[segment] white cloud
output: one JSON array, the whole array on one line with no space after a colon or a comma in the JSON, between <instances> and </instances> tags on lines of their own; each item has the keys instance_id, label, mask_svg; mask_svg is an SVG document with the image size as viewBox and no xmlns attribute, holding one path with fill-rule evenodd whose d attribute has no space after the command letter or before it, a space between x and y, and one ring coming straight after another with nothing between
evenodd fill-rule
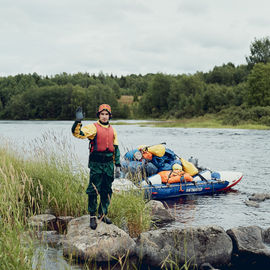
<instances>
[{"instance_id":1,"label":"white cloud","mask_svg":"<svg viewBox=\"0 0 270 270\"><path fill-rule=\"evenodd\" d=\"M37 72L43 75L51 75L63 72L73 73L80 72L97 73L101 72L122 75L133 73L140 74L161 72L174 74L185 73L193 73L197 71L207 71L218 65L229 62L236 64L245 64L245 56L249 54L249 47L254 38L261 38L269 35L270 19L268 13L270 2L263 0L254 1L248 0L226 0L221 1L209 0L172 0L168 1L156 0L101 0L97 1L81 0L60 0L56 1L48 0L0 0L1 7L0 12L0 76Z\"/></svg>"}]
</instances>

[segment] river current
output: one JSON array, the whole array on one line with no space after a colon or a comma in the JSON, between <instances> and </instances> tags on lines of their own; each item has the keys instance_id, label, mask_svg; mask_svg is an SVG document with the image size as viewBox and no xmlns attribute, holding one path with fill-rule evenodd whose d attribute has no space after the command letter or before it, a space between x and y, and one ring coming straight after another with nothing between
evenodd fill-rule
<instances>
[{"instance_id":1,"label":"river current","mask_svg":"<svg viewBox=\"0 0 270 270\"><path fill-rule=\"evenodd\" d=\"M228 170L242 172L244 176L241 182L236 185L232 191L222 194L207 196L189 196L165 201L177 220L171 225L177 227L215 224L227 229L239 226L257 225L263 228L270 227L270 200L262 201L259 208L249 207L244 202L254 193L270 193L270 131L266 130L213 129L201 128L167 128L147 127L126 124L114 126L117 131L121 154L123 156L125 152L142 144L151 145L163 142L178 155L186 159L192 156L198 158L200 166L206 167L214 171ZM71 133L72 121L0 121L0 135L12 139L19 147L38 139L50 132L59 137L63 137L72 146L72 150L86 167L88 158L88 141L74 138ZM83 121L84 125L92 121ZM136 123L136 121L127 121L127 123Z\"/></svg>"}]
</instances>

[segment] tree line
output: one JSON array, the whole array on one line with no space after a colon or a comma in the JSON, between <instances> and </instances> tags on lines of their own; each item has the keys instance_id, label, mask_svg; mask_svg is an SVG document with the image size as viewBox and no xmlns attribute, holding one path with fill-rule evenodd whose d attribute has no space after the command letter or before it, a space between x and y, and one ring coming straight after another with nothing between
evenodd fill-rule
<instances>
[{"instance_id":1,"label":"tree line","mask_svg":"<svg viewBox=\"0 0 270 270\"><path fill-rule=\"evenodd\" d=\"M118 76L100 73L98 75L86 73L67 74L63 73L52 76L41 76L36 73L30 74L19 74L14 76L0 77L0 119L54 119L69 120L74 119L74 112L78 106L82 106L87 118L95 118L97 108L100 103L108 103L113 107L113 118L185 118L204 115L210 113L215 114L222 119L225 124L237 124L243 121L252 121L270 126L270 38L266 38L256 39L250 44L250 54L246 59L246 64L236 66L232 63L216 66L208 72L197 72L193 74L183 74L175 75L159 73L155 74ZM119 98L123 95L133 95L134 101L130 106L120 103Z\"/></svg>"}]
</instances>

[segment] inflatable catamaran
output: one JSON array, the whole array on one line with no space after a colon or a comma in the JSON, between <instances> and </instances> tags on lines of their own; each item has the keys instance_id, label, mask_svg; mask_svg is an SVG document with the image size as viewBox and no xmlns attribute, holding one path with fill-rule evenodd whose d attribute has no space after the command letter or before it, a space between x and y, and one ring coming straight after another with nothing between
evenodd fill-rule
<instances>
[{"instance_id":1,"label":"inflatable catamaran","mask_svg":"<svg viewBox=\"0 0 270 270\"><path fill-rule=\"evenodd\" d=\"M189 195L194 195L213 194L228 190L240 182L243 176L242 172L226 171L212 171L208 169L199 168L197 159L191 158L188 161L178 156L171 150L165 147L163 143L158 145L148 146L143 145L126 153L121 164L124 176L124 178L141 178L138 182L139 186L145 190L146 196L155 199L164 199Z\"/></svg>"}]
</instances>

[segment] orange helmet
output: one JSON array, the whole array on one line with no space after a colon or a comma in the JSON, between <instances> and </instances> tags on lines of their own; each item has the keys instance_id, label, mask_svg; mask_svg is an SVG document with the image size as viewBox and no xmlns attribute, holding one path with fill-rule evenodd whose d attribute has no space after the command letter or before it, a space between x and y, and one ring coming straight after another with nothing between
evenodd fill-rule
<instances>
[{"instance_id":1,"label":"orange helmet","mask_svg":"<svg viewBox=\"0 0 270 270\"><path fill-rule=\"evenodd\" d=\"M99 118L100 111L101 113L104 109L105 110L109 113L111 119L112 113L111 114L111 109L110 105L106 104L101 104L99 107L97 115Z\"/></svg>"}]
</instances>

